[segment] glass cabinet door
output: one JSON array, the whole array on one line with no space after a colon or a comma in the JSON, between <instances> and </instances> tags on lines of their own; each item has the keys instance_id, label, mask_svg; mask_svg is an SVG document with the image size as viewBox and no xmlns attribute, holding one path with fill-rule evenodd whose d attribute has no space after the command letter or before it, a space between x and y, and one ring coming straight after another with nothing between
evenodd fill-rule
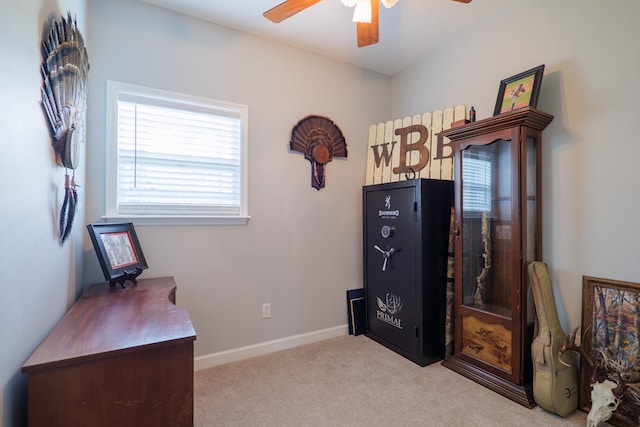
<instances>
[{"instance_id":1,"label":"glass cabinet door","mask_svg":"<svg viewBox=\"0 0 640 427\"><path fill-rule=\"evenodd\" d=\"M512 341L511 328L507 328L512 315L514 280L512 245L513 174L512 149L511 141L500 139L487 145L472 145L461 151L462 227L462 270L461 274L462 290L462 306L474 309L465 312L462 318L463 343L462 352L511 373ZM474 315L475 311L489 313L502 319L487 321L485 315Z\"/></svg>"},{"instance_id":2,"label":"glass cabinet door","mask_svg":"<svg viewBox=\"0 0 640 427\"><path fill-rule=\"evenodd\" d=\"M455 200L454 234L455 248L454 300L452 305L454 338L454 351L442 364L527 407L533 407L536 403L533 394L533 370L531 346L535 333L535 310L527 269L529 262L541 259L541 133L553 119L552 115L527 107L448 129L441 133L454 144Z\"/></svg>"}]
</instances>

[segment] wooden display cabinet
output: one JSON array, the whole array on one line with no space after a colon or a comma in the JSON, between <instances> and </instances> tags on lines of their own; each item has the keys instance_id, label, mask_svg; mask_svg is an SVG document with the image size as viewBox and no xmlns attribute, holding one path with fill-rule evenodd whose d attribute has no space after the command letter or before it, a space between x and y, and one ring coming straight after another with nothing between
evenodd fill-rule
<instances>
[{"instance_id":1,"label":"wooden display cabinet","mask_svg":"<svg viewBox=\"0 0 640 427\"><path fill-rule=\"evenodd\" d=\"M532 388L533 372L530 347L534 336L535 310L526 267L532 261L541 259L541 133L552 120L553 116L532 108L524 108L460 126L443 132L454 143L455 161L455 259L454 354L444 361L443 365L529 408L535 406Z\"/></svg>"}]
</instances>

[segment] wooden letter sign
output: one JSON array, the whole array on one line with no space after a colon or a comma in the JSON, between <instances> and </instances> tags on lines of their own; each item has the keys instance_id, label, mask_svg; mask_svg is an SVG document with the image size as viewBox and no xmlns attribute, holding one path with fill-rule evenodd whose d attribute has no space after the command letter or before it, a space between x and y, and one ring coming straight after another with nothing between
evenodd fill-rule
<instances>
[{"instance_id":1,"label":"wooden letter sign","mask_svg":"<svg viewBox=\"0 0 640 427\"><path fill-rule=\"evenodd\" d=\"M448 138L438 135L441 131L450 128L453 121L466 119L466 108L464 104L427 113L371 125L369 129L369 148L366 173L366 185L400 181L405 179L405 175L409 177L453 180L453 149Z\"/></svg>"}]
</instances>

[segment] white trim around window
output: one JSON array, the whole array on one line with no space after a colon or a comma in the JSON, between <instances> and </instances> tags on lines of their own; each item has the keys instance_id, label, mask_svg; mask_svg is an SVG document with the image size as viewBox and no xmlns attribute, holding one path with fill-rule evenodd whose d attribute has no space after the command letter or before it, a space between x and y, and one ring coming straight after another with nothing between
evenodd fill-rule
<instances>
[{"instance_id":1,"label":"white trim around window","mask_svg":"<svg viewBox=\"0 0 640 427\"><path fill-rule=\"evenodd\" d=\"M248 223L248 167L247 162L248 134L248 106L112 81L107 81L106 178L106 220L116 222L130 221L142 225L241 225Z\"/></svg>"}]
</instances>

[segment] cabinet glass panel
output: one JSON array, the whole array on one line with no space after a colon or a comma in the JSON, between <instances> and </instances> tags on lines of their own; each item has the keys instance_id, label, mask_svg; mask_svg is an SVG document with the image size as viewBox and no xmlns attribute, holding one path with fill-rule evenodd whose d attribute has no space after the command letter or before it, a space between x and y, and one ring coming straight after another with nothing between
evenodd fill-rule
<instances>
[{"instance_id":1,"label":"cabinet glass panel","mask_svg":"<svg viewBox=\"0 0 640 427\"><path fill-rule=\"evenodd\" d=\"M512 236L511 223L512 201L512 172L511 141L501 139L486 145L472 145L462 151L461 165L462 179L462 291L463 305L511 319Z\"/></svg>"},{"instance_id":2,"label":"cabinet glass panel","mask_svg":"<svg viewBox=\"0 0 640 427\"><path fill-rule=\"evenodd\" d=\"M536 235L538 231L537 216L537 202L538 196L536 191L537 185L537 178L536 174L537 170L536 143L536 139L532 137L528 137L525 144L526 162L524 176L526 180L525 186L526 190L526 229L523 237L525 245L524 261L524 265L529 265L529 263L537 259L536 255L538 252ZM526 320L528 324L535 322L535 308L528 275L526 275L527 315Z\"/></svg>"}]
</instances>

